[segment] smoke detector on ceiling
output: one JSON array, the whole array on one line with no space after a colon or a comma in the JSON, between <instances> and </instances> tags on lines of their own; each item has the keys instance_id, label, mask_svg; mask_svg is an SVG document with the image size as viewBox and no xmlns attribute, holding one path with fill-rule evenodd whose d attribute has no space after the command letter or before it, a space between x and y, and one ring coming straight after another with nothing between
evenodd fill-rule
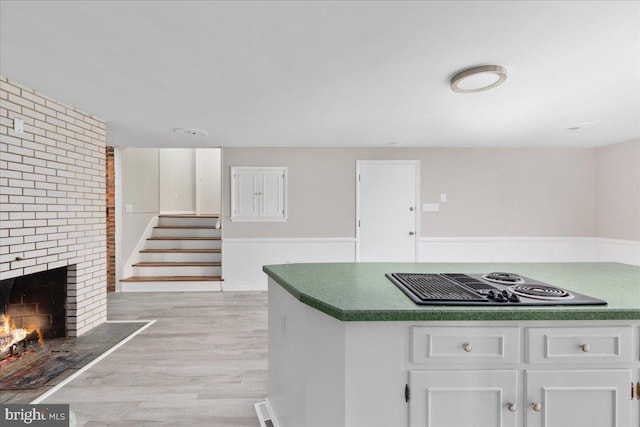
<instances>
[{"instance_id":1,"label":"smoke detector on ceiling","mask_svg":"<svg viewBox=\"0 0 640 427\"><path fill-rule=\"evenodd\" d=\"M577 123L570 125L566 126L564 129L571 132L575 132L587 130L591 129L596 126L594 125L596 124L586 122L582 123Z\"/></svg>"},{"instance_id":2,"label":"smoke detector on ceiling","mask_svg":"<svg viewBox=\"0 0 640 427\"><path fill-rule=\"evenodd\" d=\"M177 128L173 129L174 133L182 135L188 135L192 136L203 135L208 135L208 132L204 130L192 128Z\"/></svg>"}]
</instances>

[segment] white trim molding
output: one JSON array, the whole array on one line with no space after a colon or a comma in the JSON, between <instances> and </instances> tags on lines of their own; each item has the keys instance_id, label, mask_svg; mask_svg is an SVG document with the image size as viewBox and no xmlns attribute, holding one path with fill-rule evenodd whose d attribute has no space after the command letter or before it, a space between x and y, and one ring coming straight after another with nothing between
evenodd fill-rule
<instances>
[{"instance_id":1,"label":"white trim molding","mask_svg":"<svg viewBox=\"0 0 640 427\"><path fill-rule=\"evenodd\" d=\"M598 260L602 262L616 262L640 266L640 241L602 238L596 238Z\"/></svg>"},{"instance_id":2,"label":"white trim molding","mask_svg":"<svg viewBox=\"0 0 640 427\"><path fill-rule=\"evenodd\" d=\"M223 265L224 291L267 291L267 277L262 270L263 265L277 264L315 262L355 262L355 238L224 238L222 243Z\"/></svg>"}]
</instances>

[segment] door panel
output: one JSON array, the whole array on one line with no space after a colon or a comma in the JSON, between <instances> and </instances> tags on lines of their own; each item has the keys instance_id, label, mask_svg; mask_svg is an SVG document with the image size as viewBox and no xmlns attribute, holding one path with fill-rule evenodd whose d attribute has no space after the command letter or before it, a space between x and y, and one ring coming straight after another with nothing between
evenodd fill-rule
<instances>
[{"instance_id":1,"label":"door panel","mask_svg":"<svg viewBox=\"0 0 640 427\"><path fill-rule=\"evenodd\" d=\"M411 398L409 404L410 427L515 427L517 423L517 405L509 409L509 404L518 404L517 381L517 374L515 370L493 371L453 371L445 370L433 371L426 370L422 371L410 371Z\"/></svg>"},{"instance_id":2,"label":"door panel","mask_svg":"<svg viewBox=\"0 0 640 427\"><path fill-rule=\"evenodd\" d=\"M390 161L378 162L358 161L359 176L357 181L358 193L358 224L358 261L384 261L411 262L416 261L416 245L418 233L416 219L417 205L416 188L419 171L419 163L412 161Z\"/></svg>"},{"instance_id":3,"label":"door panel","mask_svg":"<svg viewBox=\"0 0 640 427\"><path fill-rule=\"evenodd\" d=\"M629 370L587 370L539 371L526 371L526 385L525 414L527 427L630 427L630 408L629 385L631 381L631 374Z\"/></svg>"},{"instance_id":4,"label":"door panel","mask_svg":"<svg viewBox=\"0 0 640 427\"><path fill-rule=\"evenodd\" d=\"M261 212L262 216L271 217L282 217L284 208L283 181L280 172L264 172L261 177L262 181L261 190L261 197L259 198L261 205Z\"/></svg>"}]
</instances>

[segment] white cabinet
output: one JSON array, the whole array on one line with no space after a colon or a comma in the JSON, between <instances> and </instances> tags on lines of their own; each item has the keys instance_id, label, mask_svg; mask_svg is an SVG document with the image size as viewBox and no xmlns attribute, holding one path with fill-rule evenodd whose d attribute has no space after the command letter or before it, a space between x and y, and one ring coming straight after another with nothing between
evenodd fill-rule
<instances>
[{"instance_id":1,"label":"white cabinet","mask_svg":"<svg viewBox=\"0 0 640 427\"><path fill-rule=\"evenodd\" d=\"M517 427L518 386L516 370L433 370L409 371L410 398L413 403L409 408L410 427Z\"/></svg>"},{"instance_id":2,"label":"white cabinet","mask_svg":"<svg viewBox=\"0 0 640 427\"><path fill-rule=\"evenodd\" d=\"M538 326L533 323L519 326L411 326L409 330L409 405L409 426L432 427L483 426L570 427L623 427L638 426L638 400L631 389L640 387L634 381L630 367L638 364L638 356L634 356L638 344L637 329L628 325L592 325L564 327L546 325Z\"/></svg>"},{"instance_id":3,"label":"white cabinet","mask_svg":"<svg viewBox=\"0 0 640 427\"><path fill-rule=\"evenodd\" d=\"M599 363L609 363L630 362L632 358L632 327L564 327L542 328L528 328L529 363L568 363L572 364Z\"/></svg>"},{"instance_id":4,"label":"white cabinet","mask_svg":"<svg viewBox=\"0 0 640 427\"><path fill-rule=\"evenodd\" d=\"M520 329L516 327L471 327L467 328L453 327L420 327L416 326L411 328L411 362L416 363L443 363L447 364L464 363L482 363L517 362L520 358Z\"/></svg>"},{"instance_id":5,"label":"white cabinet","mask_svg":"<svg viewBox=\"0 0 640 427\"><path fill-rule=\"evenodd\" d=\"M231 221L241 222L287 221L286 197L286 185L287 171L286 167L231 167Z\"/></svg>"},{"instance_id":6,"label":"white cabinet","mask_svg":"<svg viewBox=\"0 0 640 427\"><path fill-rule=\"evenodd\" d=\"M629 386L631 382L631 371L625 369L595 370L526 370L525 417L527 427L629 427L631 423L631 403Z\"/></svg>"}]
</instances>

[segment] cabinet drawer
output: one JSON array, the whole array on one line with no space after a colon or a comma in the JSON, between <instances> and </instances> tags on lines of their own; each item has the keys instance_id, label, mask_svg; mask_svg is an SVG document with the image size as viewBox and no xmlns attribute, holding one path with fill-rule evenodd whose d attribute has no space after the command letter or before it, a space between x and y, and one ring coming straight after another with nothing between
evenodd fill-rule
<instances>
[{"instance_id":1,"label":"cabinet drawer","mask_svg":"<svg viewBox=\"0 0 640 427\"><path fill-rule=\"evenodd\" d=\"M466 361L483 362L518 362L520 358L520 333L518 327L416 327L411 327L410 352L412 363L458 363Z\"/></svg>"},{"instance_id":2,"label":"cabinet drawer","mask_svg":"<svg viewBox=\"0 0 640 427\"><path fill-rule=\"evenodd\" d=\"M528 328L527 333L528 338L527 342L528 362L533 363L560 363L564 362L579 363L604 362L604 363L629 362L632 357L632 328L625 326L613 327L581 327L559 328Z\"/></svg>"}]
</instances>

